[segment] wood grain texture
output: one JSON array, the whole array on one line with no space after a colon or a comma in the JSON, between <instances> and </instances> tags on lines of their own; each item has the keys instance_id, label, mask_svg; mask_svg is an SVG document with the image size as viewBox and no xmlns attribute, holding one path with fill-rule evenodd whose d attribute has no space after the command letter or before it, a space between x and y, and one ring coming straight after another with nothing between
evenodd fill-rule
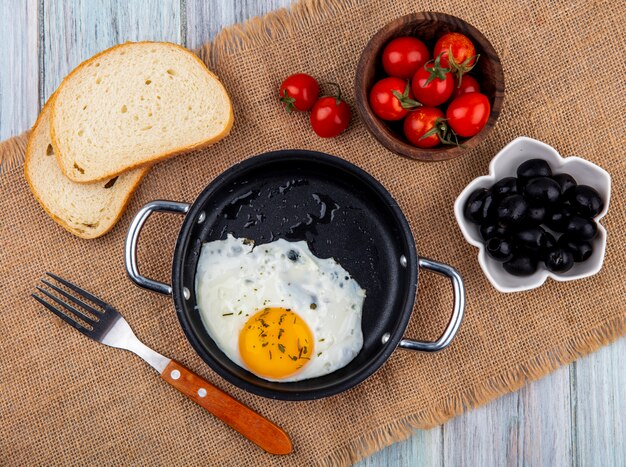
<instances>
[{"instance_id":1,"label":"wood grain texture","mask_svg":"<svg viewBox=\"0 0 626 467\"><path fill-rule=\"evenodd\" d=\"M61 0L49 0L44 3L43 14L43 49L44 87L43 93L46 100L54 92L62 80L74 67L94 54L124 41L157 40L181 43L180 0L136 0L124 1L94 0L76 0L69 2Z\"/></svg>"},{"instance_id":2,"label":"wood grain texture","mask_svg":"<svg viewBox=\"0 0 626 467\"><path fill-rule=\"evenodd\" d=\"M163 371L160 377L186 396L221 420L232 428L269 453L280 455L289 454L293 449L291 441L285 432L270 421L175 361L173 359Z\"/></svg>"},{"instance_id":3,"label":"wood grain texture","mask_svg":"<svg viewBox=\"0 0 626 467\"><path fill-rule=\"evenodd\" d=\"M239 23L256 16L262 15L276 9L289 6L294 1L290 0L237 0L233 1L223 0L212 0L208 1L196 0L184 0L186 17L187 47L196 48L209 41L224 27L235 23Z\"/></svg>"},{"instance_id":4,"label":"wood grain texture","mask_svg":"<svg viewBox=\"0 0 626 467\"><path fill-rule=\"evenodd\" d=\"M452 420L443 426L444 434L444 447L443 451L444 465L482 466L495 465L513 465L520 459L518 446L519 432L519 419L518 415L519 393L512 393L504 396L483 407L477 409Z\"/></svg>"},{"instance_id":5,"label":"wood grain texture","mask_svg":"<svg viewBox=\"0 0 626 467\"><path fill-rule=\"evenodd\" d=\"M444 467L443 450L443 427L437 427L430 430L422 430L418 431L407 440L395 444L374 454L355 465L359 467L396 466L423 466Z\"/></svg>"},{"instance_id":6,"label":"wood grain texture","mask_svg":"<svg viewBox=\"0 0 626 467\"><path fill-rule=\"evenodd\" d=\"M573 446L576 466L626 466L626 339L621 339L610 346L602 348L596 353L588 356L574 363L571 368L572 378L571 392L572 396Z\"/></svg>"},{"instance_id":7,"label":"wood grain texture","mask_svg":"<svg viewBox=\"0 0 626 467\"><path fill-rule=\"evenodd\" d=\"M360 466L397 465L486 465L545 465L626 466L626 338L511 394L465 414L440 427L427 431L419 431L404 442L395 444L356 464ZM126 40L165 40L182 43L193 49L213 37L223 27L289 4L291 0L129 0L8 0L0 3L0 139L20 133L32 125L42 100L50 95L68 72L84 59L105 48Z\"/></svg>"},{"instance_id":8,"label":"wood grain texture","mask_svg":"<svg viewBox=\"0 0 626 467\"><path fill-rule=\"evenodd\" d=\"M38 47L38 7L37 0L10 0L0 2L0 141L17 135L31 126L36 119L39 109L39 96L38 92L39 72Z\"/></svg>"},{"instance_id":9,"label":"wood grain texture","mask_svg":"<svg viewBox=\"0 0 626 467\"><path fill-rule=\"evenodd\" d=\"M571 465L573 460L570 391L570 371L569 367L562 367L548 377L531 384L521 389L518 393L518 408L517 412L518 428L517 451L518 465L544 465L548 466Z\"/></svg>"}]
</instances>

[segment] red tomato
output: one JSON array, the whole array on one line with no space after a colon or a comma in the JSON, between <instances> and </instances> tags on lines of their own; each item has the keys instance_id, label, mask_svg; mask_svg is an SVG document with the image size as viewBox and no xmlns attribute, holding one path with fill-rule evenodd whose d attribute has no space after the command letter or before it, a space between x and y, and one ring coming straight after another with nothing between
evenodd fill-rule
<instances>
[{"instance_id":1,"label":"red tomato","mask_svg":"<svg viewBox=\"0 0 626 467\"><path fill-rule=\"evenodd\" d=\"M414 76L412 82L412 90L416 100L424 105L433 107L441 105L450 98L454 89L454 80L452 75L449 70L439 66L437 59L434 64L424 66L419 69Z\"/></svg>"},{"instance_id":2,"label":"red tomato","mask_svg":"<svg viewBox=\"0 0 626 467\"><path fill-rule=\"evenodd\" d=\"M490 104L488 99L485 95L475 92L461 95L452 101L447 108L446 116L450 127L457 135L464 137L470 137L475 135L480 132L487 122L490 114Z\"/></svg>"},{"instance_id":3,"label":"red tomato","mask_svg":"<svg viewBox=\"0 0 626 467\"><path fill-rule=\"evenodd\" d=\"M388 77L377 82L371 90L369 98L370 106L375 115L384 120L394 121L404 118L407 114L408 110L418 106L418 104L413 98L408 81L398 78L392 77Z\"/></svg>"},{"instance_id":4,"label":"red tomato","mask_svg":"<svg viewBox=\"0 0 626 467\"><path fill-rule=\"evenodd\" d=\"M404 133L409 142L419 148L431 148L440 144L440 140L437 131L422 139L424 135L435 128L438 124L437 120L445 118L443 112L437 108L431 107L420 107L408 115L404 122Z\"/></svg>"},{"instance_id":5,"label":"red tomato","mask_svg":"<svg viewBox=\"0 0 626 467\"><path fill-rule=\"evenodd\" d=\"M475 63L477 58L475 48L471 40L464 35L455 32L445 34L437 41L433 52L435 57L441 56L441 65L445 67L449 66L461 72L461 74L468 72L472 68ZM450 50L452 54L452 60L448 59Z\"/></svg>"},{"instance_id":6,"label":"red tomato","mask_svg":"<svg viewBox=\"0 0 626 467\"><path fill-rule=\"evenodd\" d=\"M474 92L480 92L480 86L477 80L471 76L468 75L464 75L459 86L458 80L455 76L455 87L451 97L455 98L463 94Z\"/></svg>"},{"instance_id":7,"label":"red tomato","mask_svg":"<svg viewBox=\"0 0 626 467\"><path fill-rule=\"evenodd\" d=\"M394 39L388 43L383 51L382 60L384 70L390 76L407 79L411 78L419 68L423 66L430 58L430 54L425 44L417 38L405 36Z\"/></svg>"},{"instance_id":8,"label":"red tomato","mask_svg":"<svg viewBox=\"0 0 626 467\"><path fill-rule=\"evenodd\" d=\"M284 103L286 109L290 112L295 109L301 111L307 111L313 106L317 99L319 94L319 83L311 76L304 73L298 73L290 76L284 80L280 87L279 92L280 101Z\"/></svg>"},{"instance_id":9,"label":"red tomato","mask_svg":"<svg viewBox=\"0 0 626 467\"><path fill-rule=\"evenodd\" d=\"M324 138L328 138L337 136L345 130L349 125L351 118L351 111L349 105L337 97L326 96L321 98L315 103L311 112L310 120L313 129L317 135Z\"/></svg>"}]
</instances>

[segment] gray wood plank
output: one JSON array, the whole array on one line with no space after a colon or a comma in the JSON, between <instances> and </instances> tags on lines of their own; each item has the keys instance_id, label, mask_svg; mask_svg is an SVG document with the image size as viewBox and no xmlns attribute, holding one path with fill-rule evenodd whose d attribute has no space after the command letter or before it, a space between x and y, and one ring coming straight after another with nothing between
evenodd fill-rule
<instances>
[{"instance_id":1,"label":"gray wood plank","mask_svg":"<svg viewBox=\"0 0 626 467\"><path fill-rule=\"evenodd\" d=\"M412 466L443 467L443 427L438 427L430 430L419 430L412 436L405 441L399 442L382 450L354 465L358 467L395 466Z\"/></svg>"},{"instance_id":2,"label":"gray wood plank","mask_svg":"<svg viewBox=\"0 0 626 467\"><path fill-rule=\"evenodd\" d=\"M572 437L572 426L570 396L570 368L563 367L546 377L523 388L519 391L518 404L518 457L517 464L527 466L570 466L573 460Z\"/></svg>"},{"instance_id":3,"label":"gray wood plank","mask_svg":"<svg viewBox=\"0 0 626 467\"><path fill-rule=\"evenodd\" d=\"M46 99L51 95L66 75L77 65L94 54L114 45L127 41L150 40L181 43L180 0L76 0L69 2L62 0L46 0L44 6L43 16L44 26L44 95Z\"/></svg>"},{"instance_id":4,"label":"gray wood plank","mask_svg":"<svg viewBox=\"0 0 626 467\"><path fill-rule=\"evenodd\" d=\"M10 0L0 2L0 60L0 141L18 134L29 128L34 122L39 110L38 10L38 0Z\"/></svg>"},{"instance_id":5,"label":"gray wood plank","mask_svg":"<svg viewBox=\"0 0 626 467\"><path fill-rule=\"evenodd\" d=\"M220 1L186 0L186 21L187 39L186 46L193 49L214 38L217 33L224 27L235 23L239 23L255 16L261 15L276 9L289 6L294 0L266 0L260 1L248 0Z\"/></svg>"},{"instance_id":6,"label":"gray wood plank","mask_svg":"<svg viewBox=\"0 0 626 467\"><path fill-rule=\"evenodd\" d=\"M516 465L519 457L519 428L518 407L520 396L519 392L505 395L485 406L478 408L452 420L443 426L444 436L444 442L443 453L444 465L463 466L491 466Z\"/></svg>"},{"instance_id":7,"label":"gray wood plank","mask_svg":"<svg viewBox=\"0 0 626 467\"><path fill-rule=\"evenodd\" d=\"M574 441L574 448L576 452L575 464L579 466L596 466L601 467L612 466L621 467L626 466L626 337L615 343L577 361L572 368L573 372L572 396L574 407L576 434Z\"/></svg>"}]
</instances>

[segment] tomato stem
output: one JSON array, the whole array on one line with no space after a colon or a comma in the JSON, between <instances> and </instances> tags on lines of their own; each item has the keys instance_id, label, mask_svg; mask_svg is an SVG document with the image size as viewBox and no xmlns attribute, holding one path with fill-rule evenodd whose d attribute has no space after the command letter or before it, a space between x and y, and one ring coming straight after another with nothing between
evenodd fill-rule
<instances>
[{"instance_id":1,"label":"tomato stem","mask_svg":"<svg viewBox=\"0 0 626 467\"><path fill-rule=\"evenodd\" d=\"M448 61L453 73L457 76L458 83L456 87L461 88L462 76L472 70L476 65L481 54L477 54L468 58L460 64L455 61L453 54L450 46L448 54Z\"/></svg>"},{"instance_id":2,"label":"tomato stem","mask_svg":"<svg viewBox=\"0 0 626 467\"><path fill-rule=\"evenodd\" d=\"M434 127L419 138L422 140L436 134L442 144L449 145L455 145L462 148L465 147L459 143L458 138L456 134L449 126L446 122L447 120L444 118L436 118Z\"/></svg>"},{"instance_id":3,"label":"tomato stem","mask_svg":"<svg viewBox=\"0 0 626 467\"><path fill-rule=\"evenodd\" d=\"M433 60L431 60L424 64L424 68L430 73L430 76L422 86L423 88L430 83L436 78L442 81L446 80L446 74L451 72L451 68L442 67L440 63L443 52L442 52ZM432 67L428 69L427 65L432 62L433 63Z\"/></svg>"},{"instance_id":4,"label":"tomato stem","mask_svg":"<svg viewBox=\"0 0 626 467\"><path fill-rule=\"evenodd\" d=\"M290 113L294 110L295 106L295 101L296 99L288 95L287 89L284 89L283 93L284 95L280 97L280 101L283 102L288 113Z\"/></svg>"},{"instance_id":5,"label":"tomato stem","mask_svg":"<svg viewBox=\"0 0 626 467\"><path fill-rule=\"evenodd\" d=\"M399 101L403 109L412 110L423 105L421 103L409 97L410 85L408 80L404 91L401 95L397 90L393 90L392 93Z\"/></svg>"},{"instance_id":6,"label":"tomato stem","mask_svg":"<svg viewBox=\"0 0 626 467\"><path fill-rule=\"evenodd\" d=\"M336 100L336 105L338 105L342 102L341 95L341 89L340 85L334 82L323 82L319 84L322 85L330 85L336 88L336 95L334 94L326 95L321 97L326 97L326 96L330 97L334 97Z\"/></svg>"}]
</instances>

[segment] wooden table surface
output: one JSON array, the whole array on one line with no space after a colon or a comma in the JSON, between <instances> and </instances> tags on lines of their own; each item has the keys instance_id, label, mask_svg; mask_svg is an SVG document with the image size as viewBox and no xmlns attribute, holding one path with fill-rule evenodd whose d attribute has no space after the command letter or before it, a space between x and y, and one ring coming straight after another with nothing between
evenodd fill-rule
<instances>
[{"instance_id":1,"label":"wooden table surface","mask_svg":"<svg viewBox=\"0 0 626 467\"><path fill-rule=\"evenodd\" d=\"M626 338L617 342L511 394L507 395L429 431L419 431L406 441L391 446L363 461L359 465L535 465L626 466ZM0 4L0 140L20 133L33 124L40 108L67 73L83 60L112 45L129 40L164 40L194 48L209 40L223 27L289 4L289 0L3 0ZM37 452L33 453L30 463L37 460Z\"/></svg>"}]
</instances>

